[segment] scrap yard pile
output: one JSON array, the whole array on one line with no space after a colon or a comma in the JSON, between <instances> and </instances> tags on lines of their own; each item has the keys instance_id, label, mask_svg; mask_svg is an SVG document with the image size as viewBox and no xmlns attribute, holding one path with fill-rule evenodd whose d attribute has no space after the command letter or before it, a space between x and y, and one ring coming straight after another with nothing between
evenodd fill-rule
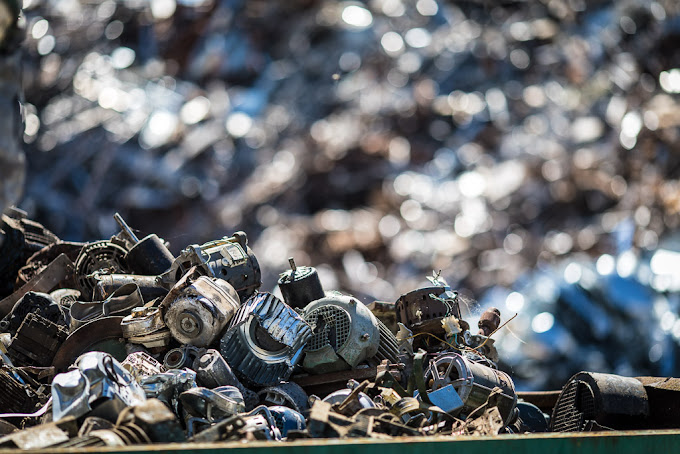
<instances>
[{"instance_id":1,"label":"scrap yard pile","mask_svg":"<svg viewBox=\"0 0 680 454\"><path fill-rule=\"evenodd\" d=\"M480 313L492 306L517 317L507 328L497 332L500 360L521 389L558 389L578 370L594 370L622 375L678 375L680 335L680 253L672 234L680 224L677 184L680 72L677 67L680 5L675 1L612 1L444 2L435 0L307 1L171 0L102 2L26 0L24 58L26 185L20 207L64 239L82 241L111 237L118 227L111 215L120 211L135 228L167 238L175 255L188 243L202 243L238 230L245 230L262 266L263 289L272 290L292 255L302 264L314 264L324 285L354 294L360 301L391 300L422 285L422 277L437 269L455 290L480 302Z\"/></svg>"},{"instance_id":2,"label":"scrap yard pile","mask_svg":"<svg viewBox=\"0 0 680 454\"><path fill-rule=\"evenodd\" d=\"M430 285L403 294L393 303L376 301L368 305L347 294L323 288L315 267L299 266L290 258L290 268L279 275L278 287L281 297L261 290L261 269L243 231L200 245L187 245L176 258L168 249L166 242L153 233L140 239L119 214L114 215L122 230L110 239L87 243L62 242L57 236L16 209L2 218L3 244L2 282L6 284L1 302L0 369L0 447L37 448L112 446L186 441L285 440L309 438L459 435L680 427L674 408L679 399L677 379L637 378L582 372L572 377L558 396L521 399L510 376L497 368L498 356L492 335L502 327L500 310L492 308L480 315L477 330L464 320L465 303L438 274L430 278Z\"/></svg>"},{"instance_id":3,"label":"scrap yard pile","mask_svg":"<svg viewBox=\"0 0 680 454\"><path fill-rule=\"evenodd\" d=\"M24 45L0 50L10 64L22 63L25 176L17 165L11 182L20 207L5 209L0 225L0 448L66 448L185 442L456 436L680 428L680 380L668 377L680 375L680 185L676 179L680 161L680 73L677 43L680 36L680 7L676 1L585 1L293 0L279 3L262 0L23 0Z\"/></svg>"}]
</instances>

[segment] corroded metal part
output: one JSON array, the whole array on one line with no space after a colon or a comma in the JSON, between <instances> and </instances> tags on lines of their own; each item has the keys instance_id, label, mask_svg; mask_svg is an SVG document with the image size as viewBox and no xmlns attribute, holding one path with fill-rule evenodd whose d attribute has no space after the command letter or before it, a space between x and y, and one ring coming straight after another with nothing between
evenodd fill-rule
<instances>
[{"instance_id":1,"label":"corroded metal part","mask_svg":"<svg viewBox=\"0 0 680 454\"><path fill-rule=\"evenodd\" d=\"M239 298L233 287L225 280L198 275L196 268L192 268L173 288L160 305L164 314L164 320L176 340L183 344L188 344L199 347L206 347L213 343L221 334L240 306Z\"/></svg>"},{"instance_id":2,"label":"corroded metal part","mask_svg":"<svg viewBox=\"0 0 680 454\"><path fill-rule=\"evenodd\" d=\"M121 323L121 328L125 338L129 338L143 336L153 333L166 328L161 311L158 307L136 307L131 310L131 314L124 317Z\"/></svg>"},{"instance_id":3,"label":"corroded metal part","mask_svg":"<svg viewBox=\"0 0 680 454\"><path fill-rule=\"evenodd\" d=\"M569 432L589 430L596 430L600 426L615 429L630 429L638 427L641 420L647 417L650 412L649 402L645 388L641 382L634 378L610 374L605 374L589 372L580 372L571 378L562 390L553 410L550 425L551 430L557 432Z\"/></svg>"},{"instance_id":4,"label":"corroded metal part","mask_svg":"<svg viewBox=\"0 0 680 454\"><path fill-rule=\"evenodd\" d=\"M480 407L485 405L498 407L506 425L510 423L516 416L515 409L517 398L513 381L506 373L472 361L462 355L450 352L441 354L433 359L425 372L425 381L427 386L434 391L451 384L464 403L459 412L466 416Z\"/></svg>"}]
</instances>

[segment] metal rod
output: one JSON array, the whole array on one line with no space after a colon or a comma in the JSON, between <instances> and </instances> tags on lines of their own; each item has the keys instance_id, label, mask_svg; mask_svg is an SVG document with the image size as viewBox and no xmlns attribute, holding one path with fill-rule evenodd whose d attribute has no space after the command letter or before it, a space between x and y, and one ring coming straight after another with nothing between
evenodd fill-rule
<instances>
[{"instance_id":1,"label":"metal rod","mask_svg":"<svg viewBox=\"0 0 680 454\"><path fill-rule=\"evenodd\" d=\"M132 230L126 223L120 214L116 212L114 215L114 218L121 228L129 237L134 243L138 243L139 241L138 237L135 234Z\"/></svg>"}]
</instances>

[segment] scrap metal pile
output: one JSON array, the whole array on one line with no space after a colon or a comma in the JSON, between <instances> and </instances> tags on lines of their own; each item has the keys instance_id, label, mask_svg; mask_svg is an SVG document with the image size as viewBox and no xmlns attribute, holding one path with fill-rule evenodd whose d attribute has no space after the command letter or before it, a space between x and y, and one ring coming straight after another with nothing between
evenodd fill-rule
<instances>
[{"instance_id":1,"label":"scrap metal pile","mask_svg":"<svg viewBox=\"0 0 680 454\"><path fill-rule=\"evenodd\" d=\"M649 278L646 254L656 251L680 224L677 171L680 165L679 68L680 4L676 1L600 1L564 0L509 2L410 0L335 1L190 0L25 1L24 118L28 171L22 208L63 238L76 241L110 237L118 229L111 215L118 210L135 226L171 240L174 247L221 237L224 233L243 229L259 254L264 288L272 289L289 256L315 265L323 281L365 300L387 300L418 287L423 275L439 268L451 286L507 313L520 312L512 328L527 344L505 335L499 359L514 371L518 388L555 389L577 370L600 370L620 374L678 375L680 360L680 302L656 276ZM639 283L631 293L625 280L592 268L601 256L603 265L630 251L614 269L630 269L630 254L639 258ZM680 269L677 259L652 271Z\"/></svg>"},{"instance_id":2,"label":"scrap metal pile","mask_svg":"<svg viewBox=\"0 0 680 454\"><path fill-rule=\"evenodd\" d=\"M678 385L674 379L638 379L582 372L571 379L555 402L535 404L519 399L511 376L497 368L498 356L492 335L502 327L500 310L492 308L482 314L476 331L462 318L464 301L438 274L430 278L431 285L403 294L393 303L377 301L367 305L350 295L323 288L316 269L290 262L291 268L281 274L278 283L281 296L259 291L262 271L243 231L200 245L187 245L177 257L169 252L166 242L153 233L140 239L117 213L121 231L107 240L84 243L64 242L16 209L1 218L3 231L0 307L0 433L0 447L25 448L115 446L168 442L208 442L238 440L291 440L303 438L468 435L678 426L673 414Z\"/></svg>"}]
</instances>

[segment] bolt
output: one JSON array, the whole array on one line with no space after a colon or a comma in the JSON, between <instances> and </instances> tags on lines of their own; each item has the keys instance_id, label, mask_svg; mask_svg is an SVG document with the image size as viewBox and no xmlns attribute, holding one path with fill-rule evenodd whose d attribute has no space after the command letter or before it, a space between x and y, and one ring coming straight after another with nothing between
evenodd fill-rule
<instances>
[{"instance_id":1,"label":"bolt","mask_svg":"<svg viewBox=\"0 0 680 454\"><path fill-rule=\"evenodd\" d=\"M363 333L365 334L361 335L361 339L362 341L366 341L369 340L370 336L370 334L368 333Z\"/></svg>"}]
</instances>

